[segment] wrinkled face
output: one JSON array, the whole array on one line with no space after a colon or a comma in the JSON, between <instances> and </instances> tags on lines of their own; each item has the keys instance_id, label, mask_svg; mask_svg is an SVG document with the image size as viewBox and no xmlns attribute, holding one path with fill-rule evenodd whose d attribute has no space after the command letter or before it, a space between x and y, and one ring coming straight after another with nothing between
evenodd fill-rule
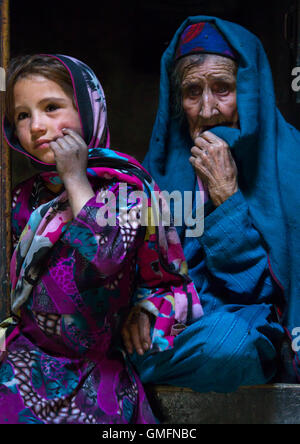
<instances>
[{"instance_id":1,"label":"wrinkled face","mask_svg":"<svg viewBox=\"0 0 300 444\"><path fill-rule=\"evenodd\" d=\"M193 140L203 132L217 125L225 125L231 127L238 127L238 115L236 99L236 67L234 62L228 58L216 55L209 55L201 65L187 68L184 71L181 87L182 91L182 104L189 126L190 134Z\"/></svg>"},{"instance_id":2,"label":"wrinkled face","mask_svg":"<svg viewBox=\"0 0 300 444\"><path fill-rule=\"evenodd\" d=\"M43 162L48 163L55 163L54 154L49 145L51 141L64 136L62 132L62 128L70 128L82 135L81 124L77 110L74 108L72 98L68 96L58 84L40 75L32 75L27 77L18 79L14 87L14 120L17 136L21 145L27 152Z\"/></svg>"}]
</instances>

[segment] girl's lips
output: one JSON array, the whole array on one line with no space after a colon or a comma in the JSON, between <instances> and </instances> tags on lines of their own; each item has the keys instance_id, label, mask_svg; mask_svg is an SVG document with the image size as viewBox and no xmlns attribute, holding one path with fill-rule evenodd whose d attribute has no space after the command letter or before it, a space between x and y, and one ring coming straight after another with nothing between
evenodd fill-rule
<instances>
[{"instance_id":1,"label":"girl's lips","mask_svg":"<svg viewBox=\"0 0 300 444\"><path fill-rule=\"evenodd\" d=\"M46 140L41 140L36 142L35 144L35 148L38 149L44 149L49 148L49 143L50 145L51 140L45 139Z\"/></svg>"},{"instance_id":2,"label":"girl's lips","mask_svg":"<svg viewBox=\"0 0 300 444\"><path fill-rule=\"evenodd\" d=\"M44 142L44 143L38 145L37 148L40 149L44 149L49 148L49 144L48 142Z\"/></svg>"}]
</instances>

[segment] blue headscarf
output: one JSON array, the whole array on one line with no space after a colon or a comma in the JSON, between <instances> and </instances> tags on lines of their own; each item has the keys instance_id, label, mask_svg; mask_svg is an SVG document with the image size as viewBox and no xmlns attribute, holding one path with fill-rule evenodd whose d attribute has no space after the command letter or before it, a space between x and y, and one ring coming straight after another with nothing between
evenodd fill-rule
<instances>
[{"instance_id":1,"label":"blue headscarf","mask_svg":"<svg viewBox=\"0 0 300 444\"><path fill-rule=\"evenodd\" d=\"M188 26L181 35L179 40L175 57L175 60L190 54L205 53L221 55L236 60L236 56L226 40L214 25L208 22L200 22Z\"/></svg>"},{"instance_id":2,"label":"blue headscarf","mask_svg":"<svg viewBox=\"0 0 300 444\"><path fill-rule=\"evenodd\" d=\"M276 106L272 76L267 56L258 38L239 25L213 17L203 16L187 17L178 29L161 59L161 75L159 105L148 152L144 161L144 165L162 189L170 192L174 190L184 191L197 189L197 182L194 170L188 159L193 143L187 131L183 131L181 122L170 115L170 73L172 69L179 39L186 27L192 24L206 21L214 24L228 41L239 57L237 77L237 101L240 129L220 126L210 130L228 143L231 149L238 168L239 187L248 203L251 216L254 224L264 239L269 257L270 269L274 277L283 287L286 304L281 318L291 335L294 328L300 326L300 197L298 182L300 178L300 132L285 121ZM296 355L296 363L300 370L299 351ZM179 228L180 236L184 236L185 226Z\"/></svg>"}]
</instances>

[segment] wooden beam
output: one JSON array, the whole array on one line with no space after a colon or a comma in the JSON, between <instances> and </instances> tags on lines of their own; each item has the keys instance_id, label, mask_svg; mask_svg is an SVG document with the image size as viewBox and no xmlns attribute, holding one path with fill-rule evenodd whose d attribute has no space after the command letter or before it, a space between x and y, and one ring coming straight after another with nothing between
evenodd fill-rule
<instances>
[{"instance_id":1,"label":"wooden beam","mask_svg":"<svg viewBox=\"0 0 300 444\"><path fill-rule=\"evenodd\" d=\"M11 255L11 219L10 215L11 211L11 179L10 156L10 152L7 145L3 139L2 129L1 131L0 146L0 321L4 319L9 313L9 266ZM0 65L5 71L9 58L9 0L0 0L0 34L1 38L0 51ZM0 91L0 107L1 129L4 109L4 91ZM1 69L1 74L3 77L3 69Z\"/></svg>"}]
</instances>

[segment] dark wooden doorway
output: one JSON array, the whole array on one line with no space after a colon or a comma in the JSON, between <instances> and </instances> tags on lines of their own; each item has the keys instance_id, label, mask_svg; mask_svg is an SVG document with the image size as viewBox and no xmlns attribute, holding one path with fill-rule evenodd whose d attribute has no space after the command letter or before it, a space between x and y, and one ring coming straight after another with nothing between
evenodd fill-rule
<instances>
[{"instance_id":1,"label":"dark wooden doorway","mask_svg":"<svg viewBox=\"0 0 300 444\"><path fill-rule=\"evenodd\" d=\"M9 311L9 265L11 253L11 248L10 233L11 229L10 216L10 198L11 180L10 157L10 153L7 146L4 142L1 129L0 148L0 231L0 320L6 317ZM0 71L1 78L0 103L0 117L2 122L4 107L4 90L3 83L5 71L9 57L9 0L0 0L0 33L1 37L0 56L0 65L2 69Z\"/></svg>"}]
</instances>

